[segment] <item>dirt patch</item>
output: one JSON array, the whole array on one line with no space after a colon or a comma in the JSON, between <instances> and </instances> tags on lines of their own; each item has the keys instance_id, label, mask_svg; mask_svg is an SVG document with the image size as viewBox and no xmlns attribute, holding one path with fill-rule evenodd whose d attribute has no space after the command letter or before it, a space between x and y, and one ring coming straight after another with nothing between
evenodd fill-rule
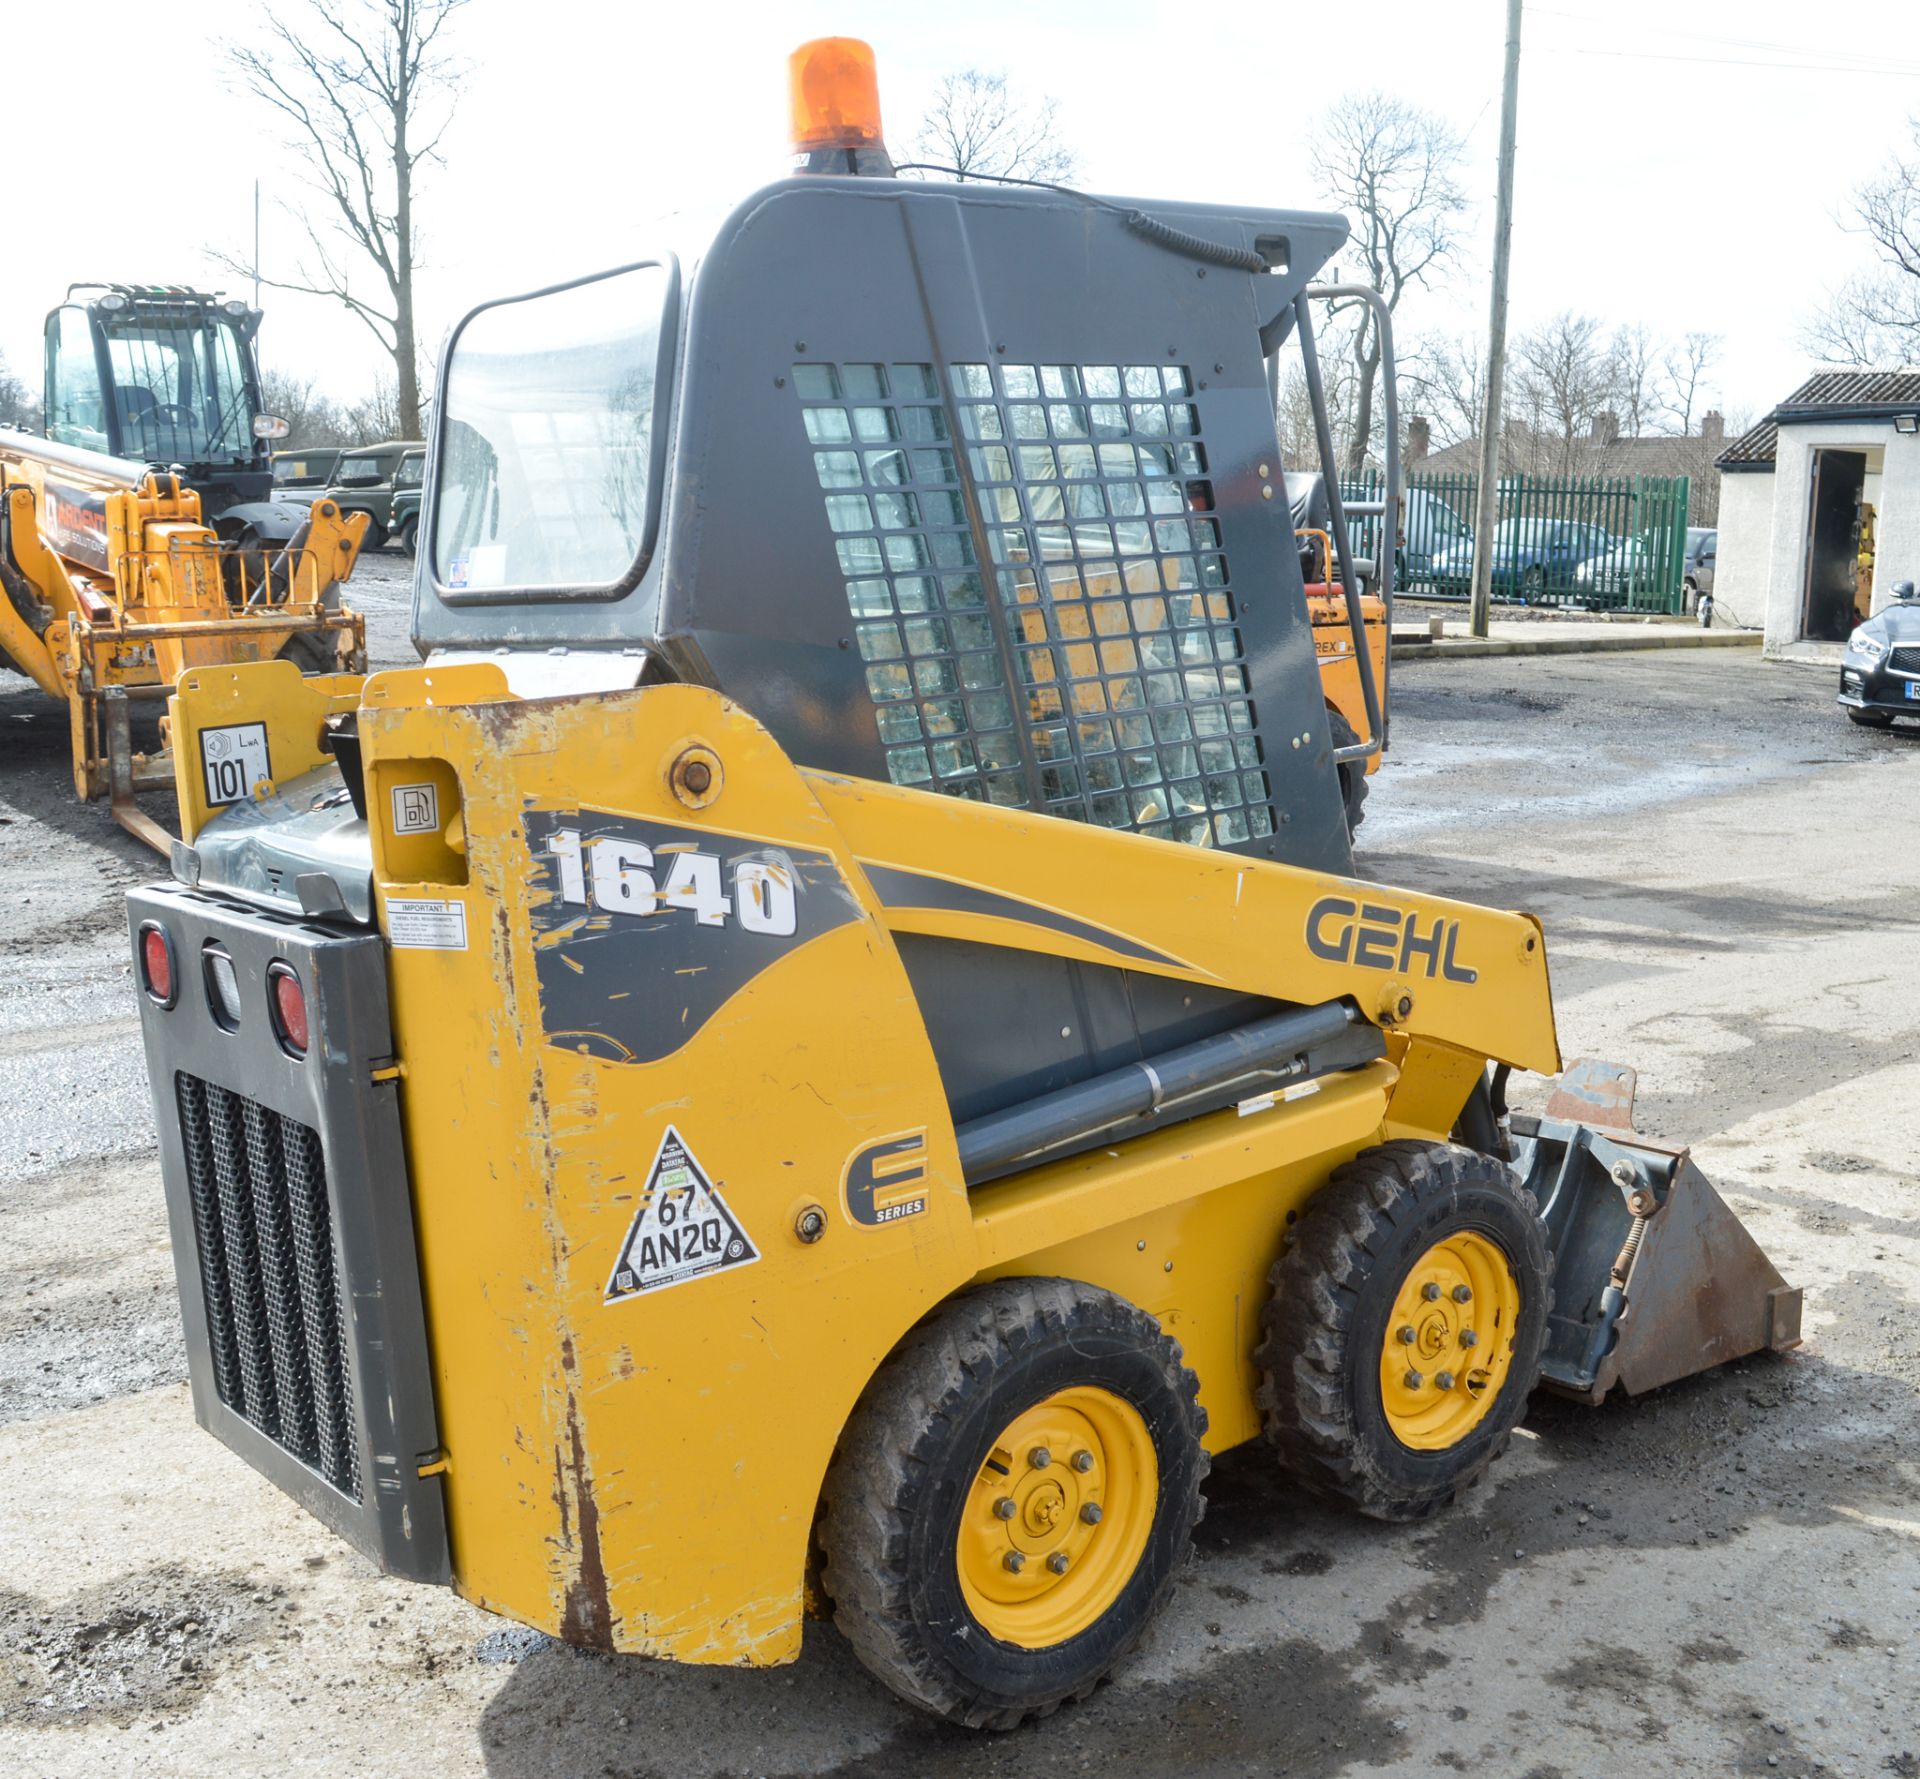
<instances>
[{"instance_id":1,"label":"dirt patch","mask_svg":"<svg viewBox=\"0 0 1920 1779\"><path fill-rule=\"evenodd\" d=\"M1241 1779L1249 1773L1308 1773L1322 1779L1381 1765L1408 1752L1405 1732L1373 1700L1373 1687L1354 1680L1351 1660L1303 1639L1217 1657L1202 1688L1176 1682L1103 1689L1083 1707L1069 1707L1012 1735L989 1737L929 1722L894 1702L829 1631L809 1631L806 1651L784 1686L762 1673L672 1667L556 1648L522 1661L486 1711L481 1737L492 1779L551 1779L555 1773L591 1772L609 1779L645 1779L659 1770L656 1739L645 1727L699 1722L701 1771L796 1778L830 1764L799 1755L846 1748L844 1725L855 1717L886 1724L885 1742L829 1766L836 1779L1031 1779L1034 1774L1084 1770L1091 1760L1116 1772ZM630 1752L608 1755L607 1727L631 1728Z\"/></svg>"},{"instance_id":2,"label":"dirt patch","mask_svg":"<svg viewBox=\"0 0 1920 1779\"><path fill-rule=\"evenodd\" d=\"M0 1593L0 1678L7 1721L89 1728L103 1720L122 1725L191 1710L239 1649L257 1640L291 1608L282 1588L263 1590L234 1574L156 1568L76 1596L55 1608L22 1594Z\"/></svg>"},{"instance_id":3,"label":"dirt patch","mask_svg":"<svg viewBox=\"0 0 1920 1779\"><path fill-rule=\"evenodd\" d=\"M1283 1559L1264 1559L1261 1566L1263 1573L1293 1577L1317 1576L1329 1572L1335 1565L1335 1559L1328 1553L1318 1550L1301 1550Z\"/></svg>"}]
</instances>

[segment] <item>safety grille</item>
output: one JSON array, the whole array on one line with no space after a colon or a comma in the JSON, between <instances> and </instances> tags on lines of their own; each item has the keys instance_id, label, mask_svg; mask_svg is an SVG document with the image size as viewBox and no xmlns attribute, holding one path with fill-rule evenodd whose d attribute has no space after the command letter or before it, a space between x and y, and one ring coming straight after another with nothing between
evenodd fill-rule
<instances>
[{"instance_id":1,"label":"safety grille","mask_svg":"<svg viewBox=\"0 0 1920 1779\"><path fill-rule=\"evenodd\" d=\"M1891 671L1907 675L1920 676L1920 647L1912 646L1894 648L1889 656L1887 665Z\"/></svg>"},{"instance_id":2,"label":"safety grille","mask_svg":"<svg viewBox=\"0 0 1920 1779\"><path fill-rule=\"evenodd\" d=\"M891 780L1199 844L1231 844L1272 834L1273 818L1191 376L1185 366L952 365L944 393L930 365L802 364L792 367Z\"/></svg>"},{"instance_id":3,"label":"safety grille","mask_svg":"<svg viewBox=\"0 0 1920 1779\"><path fill-rule=\"evenodd\" d=\"M350 1393L345 1324L322 1147L316 1131L233 1092L183 1072L174 1079L215 1384L222 1402L349 1497L359 1500L360 1480Z\"/></svg>"}]
</instances>

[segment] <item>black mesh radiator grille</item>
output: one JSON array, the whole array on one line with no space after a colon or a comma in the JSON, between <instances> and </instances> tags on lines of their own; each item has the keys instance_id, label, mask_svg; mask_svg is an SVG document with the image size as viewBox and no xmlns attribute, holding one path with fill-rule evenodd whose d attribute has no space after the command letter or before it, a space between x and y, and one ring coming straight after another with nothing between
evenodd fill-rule
<instances>
[{"instance_id":1,"label":"black mesh radiator grille","mask_svg":"<svg viewBox=\"0 0 1920 1779\"><path fill-rule=\"evenodd\" d=\"M175 1086L215 1383L222 1402L349 1497L359 1500L360 1484L341 1295L323 1153L317 1132L254 1101L189 1074L178 1073Z\"/></svg>"}]
</instances>

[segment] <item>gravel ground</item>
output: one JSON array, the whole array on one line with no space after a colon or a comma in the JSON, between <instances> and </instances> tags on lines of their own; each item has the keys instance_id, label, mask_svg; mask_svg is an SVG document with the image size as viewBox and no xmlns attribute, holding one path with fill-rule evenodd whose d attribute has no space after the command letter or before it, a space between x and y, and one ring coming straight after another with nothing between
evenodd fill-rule
<instances>
[{"instance_id":1,"label":"gravel ground","mask_svg":"<svg viewBox=\"0 0 1920 1779\"><path fill-rule=\"evenodd\" d=\"M1920 916L1911 887L1920 875L1920 731L1868 734L1839 717L1825 675L1765 665L1741 652L1418 664L1398 675L1393 762L1377 777L1358 862L1368 876L1538 911L1547 920L1564 1049L1635 1062L1643 1127L1686 1142L1790 1277L1808 1286L1807 1347L1593 1411L1542 1398L1491 1483L1426 1528L1389 1530L1302 1502L1249 1450L1217 1464L1195 1563L1138 1659L1089 1703L1018 1735L982 1741L926 1724L893 1703L822 1626L784 1673L684 1669L570 1653L437 1592L386 1581L191 1423L118 901L152 861L66 787L63 722L31 690L0 680L0 872L0 1452L0 1771L25 1775L477 1774L497 1779L706 1779L706 1775L1375 1774L1424 1779L1446 1769L1534 1779L1653 1773L1920 1776L1920 1176ZM380 662L406 661L404 563L379 558L356 583Z\"/></svg>"}]
</instances>

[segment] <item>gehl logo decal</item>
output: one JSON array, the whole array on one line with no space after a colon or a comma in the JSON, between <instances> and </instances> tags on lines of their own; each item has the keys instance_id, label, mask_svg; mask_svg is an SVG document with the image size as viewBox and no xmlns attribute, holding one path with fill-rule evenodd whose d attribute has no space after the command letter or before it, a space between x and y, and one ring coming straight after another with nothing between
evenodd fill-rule
<instances>
[{"instance_id":1,"label":"gehl logo decal","mask_svg":"<svg viewBox=\"0 0 1920 1779\"><path fill-rule=\"evenodd\" d=\"M843 1189L848 1212L856 1222L871 1228L918 1214L926 1209L926 1131L921 1130L873 1142L854 1152L848 1161Z\"/></svg>"},{"instance_id":2,"label":"gehl logo decal","mask_svg":"<svg viewBox=\"0 0 1920 1779\"><path fill-rule=\"evenodd\" d=\"M1424 961L1424 975L1467 984L1477 982L1477 970L1459 965L1455 956L1461 923L1435 915L1430 931L1422 931L1419 914L1380 904L1358 904L1351 899L1329 896L1315 903L1307 918L1305 936L1309 951L1327 961L1407 974L1413 972L1416 961Z\"/></svg>"}]
</instances>

